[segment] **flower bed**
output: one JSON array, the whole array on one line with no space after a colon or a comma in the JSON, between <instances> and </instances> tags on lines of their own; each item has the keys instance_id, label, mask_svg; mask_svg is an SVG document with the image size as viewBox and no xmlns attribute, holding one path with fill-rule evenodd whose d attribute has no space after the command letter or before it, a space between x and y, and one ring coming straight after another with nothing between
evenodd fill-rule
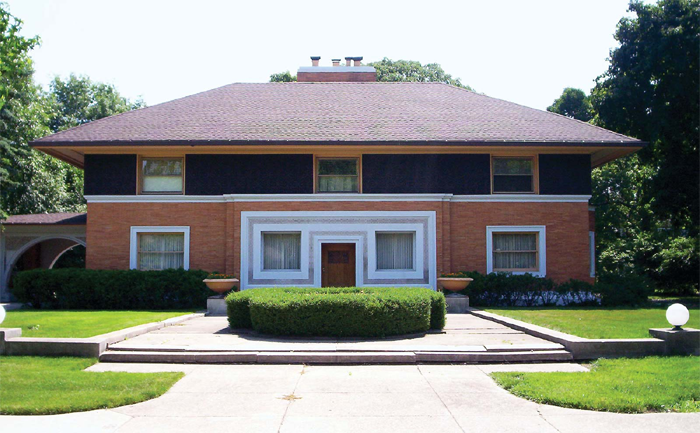
<instances>
[{"instance_id":1,"label":"flower bed","mask_svg":"<svg viewBox=\"0 0 700 433\"><path fill-rule=\"evenodd\" d=\"M389 288L354 287L350 288L276 288L252 289L230 294L226 299L229 323L232 328L251 328L259 332L277 335L351 337L376 337L421 332L431 329L442 329L445 324L445 300L443 295L428 289L411 287Z\"/></svg>"}]
</instances>

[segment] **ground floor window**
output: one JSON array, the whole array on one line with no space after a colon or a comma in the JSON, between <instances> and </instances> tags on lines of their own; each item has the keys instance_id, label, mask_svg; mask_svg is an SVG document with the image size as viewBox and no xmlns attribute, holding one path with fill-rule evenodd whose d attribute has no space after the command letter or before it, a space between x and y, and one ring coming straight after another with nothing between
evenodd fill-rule
<instances>
[{"instance_id":1,"label":"ground floor window","mask_svg":"<svg viewBox=\"0 0 700 433\"><path fill-rule=\"evenodd\" d=\"M301 270L301 232L283 233L269 233L262 233L263 241L263 270Z\"/></svg>"},{"instance_id":2,"label":"ground floor window","mask_svg":"<svg viewBox=\"0 0 700 433\"><path fill-rule=\"evenodd\" d=\"M411 232L406 232L402 233L396 232L376 232L376 246L377 270L415 270L414 254L415 248L415 233Z\"/></svg>"},{"instance_id":3,"label":"ground floor window","mask_svg":"<svg viewBox=\"0 0 700 433\"><path fill-rule=\"evenodd\" d=\"M487 272L497 272L530 273L541 276L546 275L545 260L545 229L541 226L489 226L487 230Z\"/></svg>"},{"instance_id":4,"label":"ground floor window","mask_svg":"<svg viewBox=\"0 0 700 433\"><path fill-rule=\"evenodd\" d=\"M189 227L167 227L158 226L154 227L131 227L131 256L130 265L131 269L146 270L161 270L168 269L189 268Z\"/></svg>"},{"instance_id":5,"label":"ground floor window","mask_svg":"<svg viewBox=\"0 0 700 433\"><path fill-rule=\"evenodd\" d=\"M590 260L590 277L595 277L596 254L595 251L595 232L590 230L589 234L589 238Z\"/></svg>"}]
</instances>

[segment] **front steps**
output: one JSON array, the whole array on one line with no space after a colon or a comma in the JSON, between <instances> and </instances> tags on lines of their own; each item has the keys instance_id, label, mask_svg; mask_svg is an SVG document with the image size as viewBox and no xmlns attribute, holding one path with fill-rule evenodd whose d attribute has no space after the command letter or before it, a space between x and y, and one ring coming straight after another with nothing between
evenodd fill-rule
<instances>
[{"instance_id":1,"label":"front steps","mask_svg":"<svg viewBox=\"0 0 700 433\"><path fill-rule=\"evenodd\" d=\"M102 353L99 358L101 362L160 363L223 364L255 363L260 364L405 364L428 363L521 363L544 362L572 362L574 357L559 344L533 346L521 345L506 347L481 348L469 347L464 350L448 351L403 350L349 351L334 350L322 351L244 351L229 350L224 348L208 349L165 347L115 347Z\"/></svg>"}]
</instances>

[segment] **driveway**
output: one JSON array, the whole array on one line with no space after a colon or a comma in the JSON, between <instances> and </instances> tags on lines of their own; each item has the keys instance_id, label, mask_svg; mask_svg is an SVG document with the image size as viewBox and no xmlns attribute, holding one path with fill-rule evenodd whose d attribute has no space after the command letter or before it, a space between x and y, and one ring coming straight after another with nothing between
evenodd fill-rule
<instances>
[{"instance_id":1,"label":"driveway","mask_svg":"<svg viewBox=\"0 0 700 433\"><path fill-rule=\"evenodd\" d=\"M142 432L157 433L200 432L205 433L228 432L431 432L539 432L544 433L605 432L609 431L642 433L663 431L684 432L695 431L700 422L700 414L653 414L627 415L574 410L536 404L513 396L496 385L487 374L494 371L580 371L585 374L585 368L575 364L477 365L345 366L260 365L201 365L113 364L101 363L90 367L90 371L183 371L187 375L162 397L150 401L114 409L53 416L0 416L0 430L10 432Z\"/></svg>"}]
</instances>

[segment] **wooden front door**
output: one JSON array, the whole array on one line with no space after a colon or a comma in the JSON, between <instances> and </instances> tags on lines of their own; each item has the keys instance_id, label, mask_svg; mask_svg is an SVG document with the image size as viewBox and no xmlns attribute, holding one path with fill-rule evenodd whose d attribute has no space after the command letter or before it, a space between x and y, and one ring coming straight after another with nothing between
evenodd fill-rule
<instances>
[{"instance_id":1,"label":"wooden front door","mask_svg":"<svg viewBox=\"0 0 700 433\"><path fill-rule=\"evenodd\" d=\"M353 287L356 283L356 271L355 267L356 255L356 249L355 244L334 244L324 243L322 246L322 287Z\"/></svg>"}]
</instances>

